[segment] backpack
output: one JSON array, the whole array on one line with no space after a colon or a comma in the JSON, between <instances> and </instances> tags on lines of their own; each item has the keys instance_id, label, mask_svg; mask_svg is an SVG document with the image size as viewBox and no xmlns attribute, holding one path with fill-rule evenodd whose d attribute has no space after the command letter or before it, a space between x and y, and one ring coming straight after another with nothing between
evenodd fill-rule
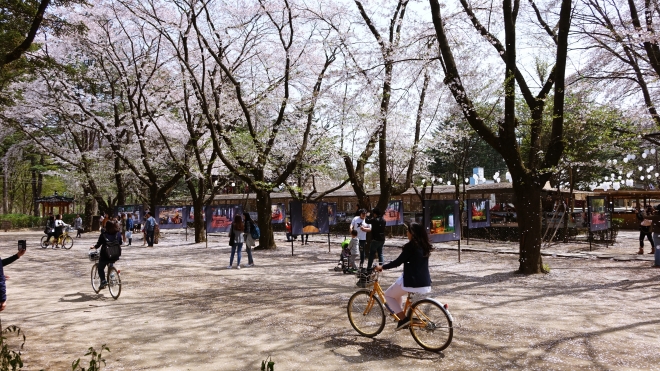
<instances>
[{"instance_id":1,"label":"backpack","mask_svg":"<svg viewBox=\"0 0 660 371\"><path fill-rule=\"evenodd\" d=\"M154 230L155 224L155 220L152 215L152 217L148 218L146 222L146 227L144 228L148 231L150 231Z\"/></svg>"},{"instance_id":2,"label":"backpack","mask_svg":"<svg viewBox=\"0 0 660 371\"><path fill-rule=\"evenodd\" d=\"M121 237L118 235L114 241L110 241L107 237L104 236L106 244L106 250L105 248L106 256L107 260L113 262L118 260L121 255Z\"/></svg>"},{"instance_id":3,"label":"backpack","mask_svg":"<svg viewBox=\"0 0 660 371\"><path fill-rule=\"evenodd\" d=\"M256 240L260 238L260 230L258 226L252 222L250 224L250 234L253 239Z\"/></svg>"}]
</instances>

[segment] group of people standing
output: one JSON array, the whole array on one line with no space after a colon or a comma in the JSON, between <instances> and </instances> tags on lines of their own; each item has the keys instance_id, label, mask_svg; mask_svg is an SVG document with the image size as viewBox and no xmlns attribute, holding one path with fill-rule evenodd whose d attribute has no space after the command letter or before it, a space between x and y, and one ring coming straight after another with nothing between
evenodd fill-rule
<instances>
[{"instance_id":1,"label":"group of people standing","mask_svg":"<svg viewBox=\"0 0 660 371\"><path fill-rule=\"evenodd\" d=\"M245 212L242 217L240 214L235 215L229 231L229 244L231 248L230 262L226 269L233 269L233 264L234 256L237 255L237 262L236 269L241 269L241 255L243 244L245 244L248 257L248 264L244 267L252 267L254 264L252 253L252 247L255 246L255 241L252 236L252 231L255 226L253 221L249 213Z\"/></svg>"},{"instance_id":2,"label":"group of people standing","mask_svg":"<svg viewBox=\"0 0 660 371\"><path fill-rule=\"evenodd\" d=\"M351 222L349 229L353 240L357 239L356 243L352 241L350 245L351 249L351 257L349 261L353 269L357 268L355 260L359 253L360 261L360 267L364 266L365 254L368 254L367 261L368 259L367 268L371 268L373 261L377 253L379 264L382 265L384 261L383 252L383 248L385 240L385 230L386 224L381 211L377 208L373 208L370 214L364 209L358 210L357 214ZM371 231L372 237L370 246L368 250L366 249L367 235Z\"/></svg>"}]
</instances>

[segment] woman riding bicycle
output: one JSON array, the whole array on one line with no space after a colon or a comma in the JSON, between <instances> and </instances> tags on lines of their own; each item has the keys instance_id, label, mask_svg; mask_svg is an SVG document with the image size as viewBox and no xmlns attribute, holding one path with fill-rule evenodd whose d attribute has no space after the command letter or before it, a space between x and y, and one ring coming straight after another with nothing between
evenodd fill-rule
<instances>
[{"instance_id":1,"label":"woman riding bicycle","mask_svg":"<svg viewBox=\"0 0 660 371\"><path fill-rule=\"evenodd\" d=\"M392 311L396 312L397 317L401 319L398 323L396 330L407 328L409 324L409 317L403 313L402 306L409 292L425 294L431 292L431 280L428 265L428 261L432 247L429 241L425 228L420 224L413 222L407 225L407 235L409 242L404 245L401 253L398 258L391 262L382 266L377 266L373 269L380 271L389 269L404 265L403 274L384 292L387 305Z\"/></svg>"},{"instance_id":2,"label":"woman riding bicycle","mask_svg":"<svg viewBox=\"0 0 660 371\"><path fill-rule=\"evenodd\" d=\"M54 221L53 226L53 230L47 234L49 241L53 236L54 238L51 244L51 247L55 247L56 243L57 245L58 240L63 233L64 228L69 226L69 225L63 222L61 214L57 214L56 218Z\"/></svg>"},{"instance_id":3,"label":"woman riding bicycle","mask_svg":"<svg viewBox=\"0 0 660 371\"><path fill-rule=\"evenodd\" d=\"M100 290L107 286L107 282L105 272L105 267L110 263L114 263L114 261L109 261L107 257L107 243L117 241L120 246L122 243L122 238L117 223L109 220L106 224L104 233L100 235L96 245L89 248L92 249L96 249L101 248L98 265L99 276L101 280Z\"/></svg>"}]
</instances>

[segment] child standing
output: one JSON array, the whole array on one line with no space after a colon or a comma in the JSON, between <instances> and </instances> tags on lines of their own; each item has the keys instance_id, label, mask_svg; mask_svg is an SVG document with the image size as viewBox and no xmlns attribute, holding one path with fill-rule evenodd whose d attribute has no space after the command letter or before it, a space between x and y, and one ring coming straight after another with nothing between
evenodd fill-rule
<instances>
[{"instance_id":1,"label":"child standing","mask_svg":"<svg viewBox=\"0 0 660 371\"><path fill-rule=\"evenodd\" d=\"M352 238L348 246L348 250L349 249L351 254L349 258L349 265L350 269L357 270L357 266L355 260L358 255L359 257L359 246L358 231L354 229L352 231L351 229L351 234Z\"/></svg>"}]
</instances>

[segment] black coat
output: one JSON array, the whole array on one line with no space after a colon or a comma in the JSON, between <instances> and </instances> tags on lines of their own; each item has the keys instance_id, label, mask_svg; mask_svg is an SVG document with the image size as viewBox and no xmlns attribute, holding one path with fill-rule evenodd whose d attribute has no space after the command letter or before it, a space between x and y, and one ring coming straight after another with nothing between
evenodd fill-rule
<instances>
[{"instance_id":1,"label":"black coat","mask_svg":"<svg viewBox=\"0 0 660 371\"><path fill-rule=\"evenodd\" d=\"M431 281L428 263L429 256L424 257L423 249L412 241L410 241L403 246L402 251L398 258L391 262L383 265L383 269L389 269L397 267L403 264L404 266L403 276L404 286L413 288L420 287L426 287L431 286Z\"/></svg>"}]
</instances>

